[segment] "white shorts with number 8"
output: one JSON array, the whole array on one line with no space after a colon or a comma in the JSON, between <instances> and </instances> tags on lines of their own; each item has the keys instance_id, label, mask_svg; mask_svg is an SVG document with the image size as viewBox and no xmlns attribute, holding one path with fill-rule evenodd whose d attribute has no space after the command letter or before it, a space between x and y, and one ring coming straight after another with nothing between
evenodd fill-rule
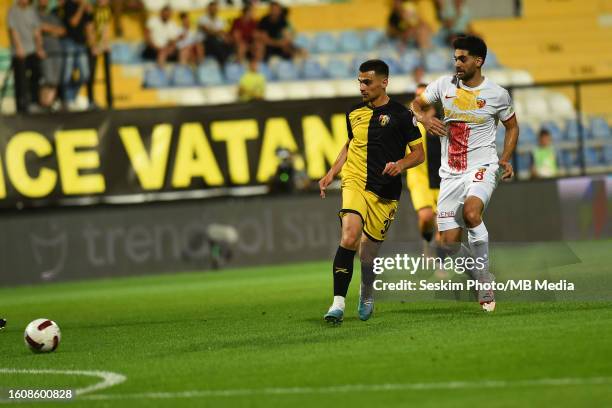
<instances>
[{"instance_id":1,"label":"white shorts with number 8","mask_svg":"<svg viewBox=\"0 0 612 408\"><path fill-rule=\"evenodd\" d=\"M495 189L501 177L500 169L498 164L494 163L470 170L463 175L445 178L441 180L438 202L438 210L437 221L439 231L443 231L458 228L465 228L465 224L463 218L463 206L465 199L469 196L474 196L479 198L484 204L486 208Z\"/></svg>"}]
</instances>

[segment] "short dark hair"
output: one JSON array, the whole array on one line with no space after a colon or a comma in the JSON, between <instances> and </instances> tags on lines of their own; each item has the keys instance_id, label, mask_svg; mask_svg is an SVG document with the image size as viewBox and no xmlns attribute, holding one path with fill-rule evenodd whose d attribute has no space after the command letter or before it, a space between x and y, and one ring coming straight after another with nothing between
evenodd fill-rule
<instances>
[{"instance_id":1,"label":"short dark hair","mask_svg":"<svg viewBox=\"0 0 612 408\"><path fill-rule=\"evenodd\" d=\"M360 65L359 70L361 72L365 72L374 71L376 75L387 77L389 76L389 68L387 64L383 61L378 59L372 59L364 62Z\"/></svg>"},{"instance_id":2,"label":"short dark hair","mask_svg":"<svg viewBox=\"0 0 612 408\"><path fill-rule=\"evenodd\" d=\"M455 50L458 49L467 50L469 55L473 56L480 57L484 60L486 59L487 51L487 47L485 42L480 38L475 36L469 35L457 37L453 42L453 46Z\"/></svg>"},{"instance_id":3,"label":"short dark hair","mask_svg":"<svg viewBox=\"0 0 612 408\"><path fill-rule=\"evenodd\" d=\"M541 128L539 132L539 133L538 137L540 138L547 135L550 136L551 136L551 132L546 128Z\"/></svg>"},{"instance_id":4,"label":"short dark hair","mask_svg":"<svg viewBox=\"0 0 612 408\"><path fill-rule=\"evenodd\" d=\"M189 14L188 13L183 11L183 12L180 13L179 16L180 19L184 19L184 18L189 16Z\"/></svg>"},{"instance_id":5,"label":"short dark hair","mask_svg":"<svg viewBox=\"0 0 612 408\"><path fill-rule=\"evenodd\" d=\"M417 89L420 88L425 88L429 85L426 83L418 83L416 87Z\"/></svg>"}]
</instances>

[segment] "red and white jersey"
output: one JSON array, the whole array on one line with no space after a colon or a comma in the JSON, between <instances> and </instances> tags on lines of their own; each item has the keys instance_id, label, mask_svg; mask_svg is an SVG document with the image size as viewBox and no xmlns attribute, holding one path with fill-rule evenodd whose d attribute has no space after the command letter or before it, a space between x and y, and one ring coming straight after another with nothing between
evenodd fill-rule
<instances>
[{"instance_id":1,"label":"red and white jersey","mask_svg":"<svg viewBox=\"0 0 612 408\"><path fill-rule=\"evenodd\" d=\"M444 76L428 85L421 97L429 104L441 102L443 106L448 137L441 138L442 156L440 172L440 177L444 178L449 176L460 175L482 166L498 162L495 140L497 127L499 120L506 121L514 115L511 98L507 90L485 78L479 86L471 88L458 81L452 76Z\"/></svg>"}]
</instances>

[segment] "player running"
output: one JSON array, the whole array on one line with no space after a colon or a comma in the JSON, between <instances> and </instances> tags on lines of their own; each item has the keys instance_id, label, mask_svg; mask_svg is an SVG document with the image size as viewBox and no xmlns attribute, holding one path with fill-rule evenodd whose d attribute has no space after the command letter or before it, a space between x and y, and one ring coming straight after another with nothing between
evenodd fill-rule
<instances>
[{"instance_id":1,"label":"player running","mask_svg":"<svg viewBox=\"0 0 612 408\"><path fill-rule=\"evenodd\" d=\"M437 218L442 244L450 252L457 253L460 248L462 229L467 227L469 246L473 257L480 258L482 267L472 271L472 276L480 282L490 282L494 278L489 272L488 233L482 219L482 215L498 183L500 174L502 179L511 179L514 173L510 161L518 140L519 129L509 93L482 75L481 70L486 58L487 48L483 40L473 36L464 36L454 40L456 76L443 76L430 84L422 95L413 102L412 107L415 115L428 131L439 136L446 136L442 141L442 161L440 171L441 180ZM495 307L494 293L490 290L478 292L478 300L485 311L493 311ZM506 130L503 152L499 160L496 151L495 139L497 125L500 119ZM444 109L444 124L436 118L425 114L428 107L437 102L441 102Z\"/></svg>"},{"instance_id":2,"label":"player running","mask_svg":"<svg viewBox=\"0 0 612 408\"><path fill-rule=\"evenodd\" d=\"M321 198L325 198L325 190L342 169L342 207L339 213L342 230L341 240L333 262L333 282L334 294L333 303L323 318L334 325L342 322L345 308L345 299L353 273L353 259L358 248L361 262L361 287L358 311L361 320L368 320L373 312L373 280L372 263L396 213L402 188L401 177L402 172L423 162L424 154L419 131L412 113L400 103L390 99L385 92L388 84L389 69L386 63L380 60L368 60L360 66L358 79L363 102L353 107L347 114L347 127L349 139L329 171L319 182ZM410 145L410 153L405 153Z\"/></svg>"},{"instance_id":3,"label":"player running","mask_svg":"<svg viewBox=\"0 0 612 408\"><path fill-rule=\"evenodd\" d=\"M436 216L440 182L439 170L440 166L441 144L439 137L426 132L426 130L422 124L418 123L419 129L423 138L423 143L425 155L425 162L407 171L407 183L414 209L418 217L418 226L425 245L425 254L429 256L430 249L429 245L434 237L436 242L439 242L439 234L436 233ZM418 84L416 90L417 99L426 89L427 84ZM433 106L427 110L427 115L437 115Z\"/></svg>"}]
</instances>

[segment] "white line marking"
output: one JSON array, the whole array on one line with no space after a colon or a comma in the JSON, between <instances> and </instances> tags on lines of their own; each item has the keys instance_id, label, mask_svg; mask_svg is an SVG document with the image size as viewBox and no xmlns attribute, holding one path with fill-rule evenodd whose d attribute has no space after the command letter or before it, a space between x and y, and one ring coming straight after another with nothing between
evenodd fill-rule
<instances>
[{"instance_id":1,"label":"white line marking","mask_svg":"<svg viewBox=\"0 0 612 408\"><path fill-rule=\"evenodd\" d=\"M266 395L317 394L356 392L399 391L445 390L480 388L524 387L545 386L592 385L605 385L612 384L612 377L594 377L592 378L549 378L511 381L507 380L462 381L396 384L346 385L323 387L304 387L245 389L208 390L197 390L177 392L163 392L120 394L101 394L84 396L78 399L97 400L142 399L168 399L214 397L224 397Z\"/></svg>"},{"instance_id":2,"label":"white line marking","mask_svg":"<svg viewBox=\"0 0 612 408\"><path fill-rule=\"evenodd\" d=\"M0 374L31 374L38 375L42 374L59 375L96 377L102 379L102 381L86 387L75 390L75 394L78 396L108 388L122 383L126 380L125 376L117 373L105 371L90 371L74 370L30 369L22 369L0 368Z\"/></svg>"}]
</instances>

